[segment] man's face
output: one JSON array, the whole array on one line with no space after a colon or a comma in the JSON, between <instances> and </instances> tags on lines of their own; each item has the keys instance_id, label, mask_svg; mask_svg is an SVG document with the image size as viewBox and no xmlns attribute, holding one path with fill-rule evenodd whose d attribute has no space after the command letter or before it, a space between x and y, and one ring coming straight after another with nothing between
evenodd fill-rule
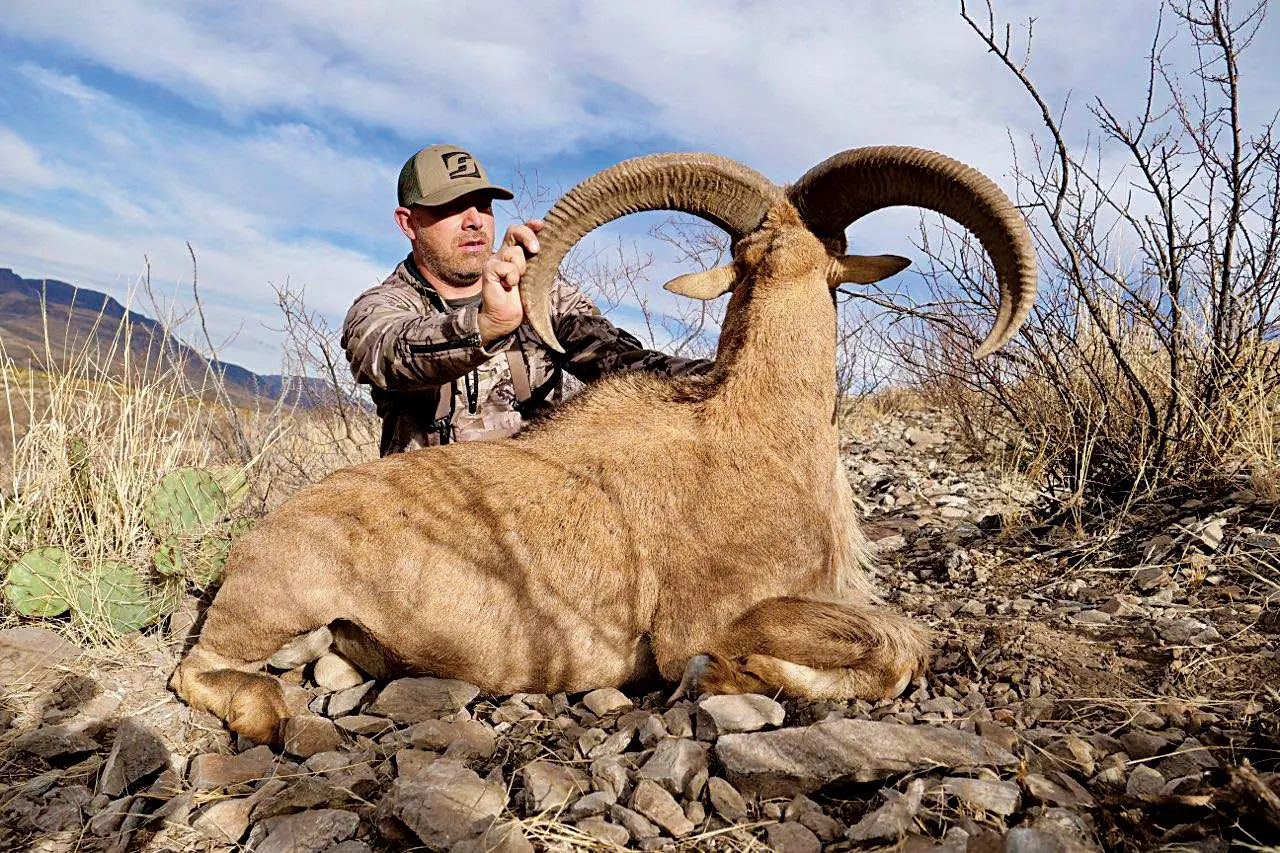
<instances>
[{"instance_id":1,"label":"man's face","mask_svg":"<svg viewBox=\"0 0 1280 853\"><path fill-rule=\"evenodd\" d=\"M416 260L445 282L456 287L472 286L481 276L483 265L492 252L495 225L490 194L480 192L465 195L443 205L429 207L416 205L408 209L407 226Z\"/></svg>"}]
</instances>

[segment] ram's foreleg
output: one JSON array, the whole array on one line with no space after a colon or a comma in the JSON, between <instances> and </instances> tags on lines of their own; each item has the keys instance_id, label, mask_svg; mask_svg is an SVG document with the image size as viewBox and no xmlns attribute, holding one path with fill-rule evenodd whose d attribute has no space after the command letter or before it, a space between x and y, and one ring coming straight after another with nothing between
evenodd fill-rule
<instances>
[{"instance_id":1,"label":"ram's foreleg","mask_svg":"<svg viewBox=\"0 0 1280 853\"><path fill-rule=\"evenodd\" d=\"M855 606L802 598L778 597L758 602L732 622L718 637L703 660L691 662L691 667L702 665L696 688L708 693L780 693L817 699L880 699L898 696L923 670L928 660L929 644L926 631L907 619L877 607Z\"/></svg>"},{"instance_id":2,"label":"ram's foreleg","mask_svg":"<svg viewBox=\"0 0 1280 853\"><path fill-rule=\"evenodd\" d=\"M169 685L185 701L196 708L210 712L224 720L232 731L257 742L281 746L284 724L290 715L279 680L260 671L267 659L291 639L327 623L315 597L308 597L306 605L299 598L282 589L273 589L252 566L242 566L229 575L209 609L199 640L175 670Z\"/></svg>"}]
</instances>

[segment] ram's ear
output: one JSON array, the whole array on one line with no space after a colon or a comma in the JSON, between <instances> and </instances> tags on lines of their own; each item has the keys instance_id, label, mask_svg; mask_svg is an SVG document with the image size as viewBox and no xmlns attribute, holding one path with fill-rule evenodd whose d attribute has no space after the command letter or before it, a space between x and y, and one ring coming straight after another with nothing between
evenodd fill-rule
<instances>
[{"instance_id":1,"label":"ram's ear","mask_svg":"<svg viewBox=\"0 0 1280 853\"><path fill-rule=\"evenodd\" d=\"M700 272L685 274L672 279L664 285L664 289L677 294L701 300L712 300L732 290L734 285L734 276L732 264Z\"/></svg>"},{"instance_id":2,"label":"ram's ear","mask_svg":"<svg viewBox=\"0 0 1280 853\"><path fill-rule=\"evenodd\" d=\"M899 256L889 255L863 256L857 255L847 255L832 259L828 275L829 284L833 289L844 283L871 284L889 277L901 271L910 265L910 260Z\"/></svg>"}]
</instances>

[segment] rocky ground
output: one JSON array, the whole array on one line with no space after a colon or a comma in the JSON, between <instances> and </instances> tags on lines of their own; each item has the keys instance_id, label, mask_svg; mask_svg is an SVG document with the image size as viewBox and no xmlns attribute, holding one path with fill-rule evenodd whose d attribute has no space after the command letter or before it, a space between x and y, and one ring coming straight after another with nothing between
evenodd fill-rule
<instances>
[{"instance_id":1,"label":"rocky ground","mask_svg":"<svg viewBox=\"0 0 1280 853\"><path fill-rule=\"evenodd\" d=\"M957 452L950 423L935 414L883 417L846 446L850 476L867 509L867 530L882 558L876 581L891 602L933 628L938 650L931 671L901 699L887 702L778 702L763 696L716 697L664 706L662 693L487 697L462 682L425 678L372 683L328 651L323 631L273 658L297 709L284 754L231 741L217 721L178 704L163 686L197 615L190 607L165 628L108 650L81 650L46 629L29 626L0 631L0 675L6 687L0 719L0 849L282 851L617 849L1042 851L1254 848L1280 844L1280 536L1269 505L1249 493L1175 498L1122 530L1081 535L1075 527L1035 520L1036 495Z\"/></svg>"}]
</instances>

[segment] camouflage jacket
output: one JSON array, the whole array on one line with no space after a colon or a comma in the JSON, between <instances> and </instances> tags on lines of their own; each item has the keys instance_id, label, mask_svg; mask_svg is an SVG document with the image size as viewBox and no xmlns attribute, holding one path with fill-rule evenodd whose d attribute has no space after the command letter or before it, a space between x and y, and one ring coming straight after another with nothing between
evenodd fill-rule
<instances>
[{"instance_id":1,"label":"camouflage jacket","mask_svg":"<svg viewBox=\"0 0 1280 853\"><path fill-rule=\"evenodd\" d=\"M587 383L609 372L638 369L668 375L706 372L712 362L679 358L643 348L637 338L611 324L579 290L558 279L550 291L553 328L565 350L563 355L546 348L527 323L505 338L482 348L478 328L479 302L451 308L420 274L410 255L383 283L362 293L346 315L341 342L357 382L370 385L372 398L383 424L380 445L382 455L443 443L510 436L519 430L525 419L560 396L564 371Z\"/></svg>"}]
</instances>

